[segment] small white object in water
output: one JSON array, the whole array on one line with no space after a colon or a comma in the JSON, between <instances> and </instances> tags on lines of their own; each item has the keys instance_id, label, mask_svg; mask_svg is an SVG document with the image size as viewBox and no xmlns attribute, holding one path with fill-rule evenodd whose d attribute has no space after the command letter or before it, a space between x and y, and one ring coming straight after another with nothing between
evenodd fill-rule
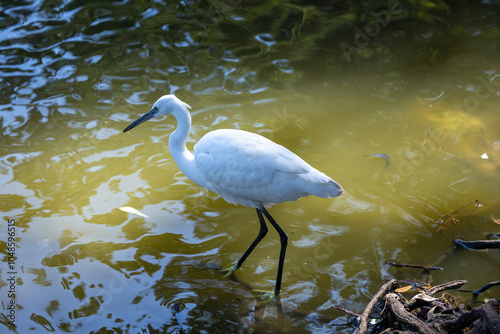
<instances>
[{"instance_id":1,"label":"small white object in water","mask_svg":"<svg viewBox=\"0 0 500 334\"><path fill-rule=\"evenodd\" d=\"M150 218L148 216L133 208L128 206L123 206L125 207L120 207L119 210L136 215L141 216L146 218Z\"/></svg>"},{"instance_id":2,"label":"small white object in water","mask_svg":"<svg viewBox=\"0 0 500 334\"><path fill-rule=\"evenodd\" d=\"M488 159L489 158L487 154L485 153L484 152L481 156L482 159Z\"/></svg>"}]
</instances>

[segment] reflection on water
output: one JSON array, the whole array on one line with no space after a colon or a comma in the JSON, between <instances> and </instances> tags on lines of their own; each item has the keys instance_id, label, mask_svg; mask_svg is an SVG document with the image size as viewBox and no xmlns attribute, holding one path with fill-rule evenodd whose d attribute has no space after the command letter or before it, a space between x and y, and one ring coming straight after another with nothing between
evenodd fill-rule
<instances>
[{"instance_id":1,"label":"reflection on water","mask_svg":"<svg viewBox=\"0 0 500 334\"><path fill-rule=\"evenodd\" d=\"M383 281L389 278L424 279L421 274L387 267L385 261L431 264L452 250L440 265L446 269L432 276L433 283L466 278L472 290L498 278L500 265L493 252L472 253L453 249L453 238L476 239L499 230L490 217L499 218L498 197L500 150L498 99L500 83L498 57L498 23L494 14L499 5L476 4L460 11L437 1L430 7L419 3L373 1L339 5L249 1L164 2L56 2L35 0L22 3L4 0L0 6L0 104L1 134L0 157L0 197L3 218L16 221L16 323L19 332L182 332L228 333L263 332L351 332L350 328L333 326L347 321L332 305L360 312ZM168 152L167 140L175 125L173 119L154 119L132 133L122 134L123 128L150 108L152 103L165 93L174 93L193 107L193 125L189 148L210 129L235 128L256 132L286 146L342 184L347 193L333 200L310 198L276 206L270 211L290 236L282 288L283 323L276 324L277 311L273 305L258 306L247 288L273 290L280 242L272 230L232 280L222 277L217 268L233 265L259 232L254 210L233 206L193 184L179 171ZM0 283L2 330L15 331L9 325L7 224L0 232L0 248L4 254ZM477 198L485 205L469 217L437 234L439 216ZM390 164L370 154L388 154Z\"/></svg>"}]
</instances>

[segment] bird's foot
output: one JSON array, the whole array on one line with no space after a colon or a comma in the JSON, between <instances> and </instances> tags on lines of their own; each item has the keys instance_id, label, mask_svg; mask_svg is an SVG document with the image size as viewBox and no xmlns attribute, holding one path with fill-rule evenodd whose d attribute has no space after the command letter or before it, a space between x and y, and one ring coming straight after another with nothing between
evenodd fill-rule
<instances>
[{"instance_id":1,"label":"bird's foot","mask_svg":"<svg viewBox=\"0 0 500 334\"><path fill-rule=\"evenodd\" d=\"M239 268L236 265L230 268L221 269L220 272L224 275L222 276L226 278L229 277L234 274L234 272Z\"/></svg>"},{"instance_id":2,"label":"bird's foot","mask_svg":"<svg viewBox=\"0 0 500 334\"><path fill-rule=\"evenodd\" d=\"M253 296L256 298L260 299L260 302L257 304L259 305L268 303L276 300L276 294L272 292L265 290L261 290L253 289L252 292Z\"/></svg>"}]
</instances>

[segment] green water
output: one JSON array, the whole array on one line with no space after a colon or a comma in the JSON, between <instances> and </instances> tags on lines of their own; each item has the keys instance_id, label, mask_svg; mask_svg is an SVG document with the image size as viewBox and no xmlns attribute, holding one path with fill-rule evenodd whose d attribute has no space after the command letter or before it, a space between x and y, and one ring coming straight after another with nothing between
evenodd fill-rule
<instances>
[{"instance_id":1,"label":"green water","mask_svg":"<svg viewBox=\"0 0 500 334\"><path fill-rule=\"evenodd\" d=\"M0 30L0 205L4 223L0 235L3 262L0 269L0 331L18 333L213 333L351 333L353 328L334 325L348 322L347 315L330 307L336 305L360 313L383 282L391 278L424 280L435 284L465 278L471 291L499 278L500 266L497 250L473 252L454 247L454 238L483 239L487 233L498 233L499 204L500 138L499 88L500 84L498 4L472 4L450 7L441 2L378 1L349 3L219 0L200 2L150 2L2 1ZM259 225L254 209L234 206L193 184L178 169L167 150L168 137L175 127L174 118L154 119L125 134L121 130L149 109L159 96L172 93L192 106L193 123L188 148L211 129L234 128L259 133L285 146L340 183L347 192L337 199L308 198L271 207L270 213L289 235L281 298L284 319L277 324L278 312L274 304L258 307L248 288L273 290L279 253L279 235L272 229L236 274L239 281L222 277L217 268L233 266L258 233ZM425 276L420 270L388 268L386 261L442 266L445 270ZM457 224L445 223L440 233L439 217L477 198L482 204L462 219L475 205L460 210ZM15 260L10 259L8 221L15 221ZM15 329L9 325L11 290L15 289ZM498 289L492 288L479 299L498 297ZM123 207L131 207L148 217L123 211ZM389 155L389 165L382 159L369 154ZM470 299L472 294L463 292L457 295Z\"/></svg>"}]
</instances>

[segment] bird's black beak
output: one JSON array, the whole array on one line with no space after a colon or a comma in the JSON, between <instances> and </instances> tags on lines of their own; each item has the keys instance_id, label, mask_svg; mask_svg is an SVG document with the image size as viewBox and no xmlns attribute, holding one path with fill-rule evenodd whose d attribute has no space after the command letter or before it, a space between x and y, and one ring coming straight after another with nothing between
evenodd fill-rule
<instances>
[{"instance_id":1,"label":"bird's black beak","mask_svg":"<svg viewBox=\"0 0 500 334\"><path fill-rule=\"evenodd\" d=\"M124 129L123 132L126 132L139 125L144 122L149 120L153 118L157 115L158 111L156 108L153 108L147 113L142 116L138 119L133 122Z\"/></svg>"}]
</instances>

